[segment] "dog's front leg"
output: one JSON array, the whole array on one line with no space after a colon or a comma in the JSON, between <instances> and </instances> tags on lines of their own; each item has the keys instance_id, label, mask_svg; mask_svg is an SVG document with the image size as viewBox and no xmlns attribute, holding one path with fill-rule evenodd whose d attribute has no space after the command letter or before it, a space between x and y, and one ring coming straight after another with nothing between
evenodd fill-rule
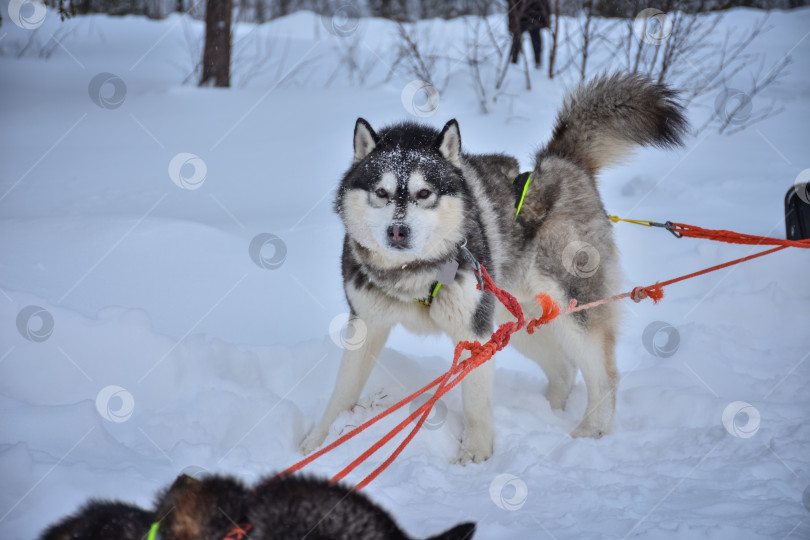
<instances>
[{"instance_id":1,"label":"dog's front leg","mask_svg":"<svg viewBox=\"0 0 810 540\"><path fill-rule=\"evenodd\" d=\"M346 349L343 354L334 389L320 421L310 432L301 444L300 449L304 454L309 454L321 445L326 438L332 424L340 413L349 409L356 404L365 385L376 360L386 341L390 332L390 327L382 326L371 321L365 321L367 329L366 339L358 346Z\"/></svg>"},{"instance_id":2,"label":"dog's front leg","mask_svg":"<svg viewBox=\"0 0 810 540\"><path fill-rule=\"evenodd\" d=\"M465 430L460 451L455 461L463 465L471 461L477 463L485 461L492 455L494 440L492 395L494 383L494 359L491 359L469 373L462 382L462 397L465 416Z\"/></svg>"},{"instance_id":3,"label":"dog's front leg","mask_svg":"<svg viewBox=\"0 0 810 540\"><path fill-rule=\"evenodd\" d=\"M433 303L430 314L433 319L455 342L477 340L482 343L489 339L494 317L494 304L492 295L483 293L475 288L476 280L470 272L458 276L455 282L448 286L443 286ZM469 373L462 381L462 397L465 419L465 428L460 451L455 461L461 464L465 464L471 461L478 463L485 461L492 455L494 438L492 397L494 382L494 360L491 359ZM469 358L469 353L464 353L459 361Z\"/></svg>"}]
</instances>

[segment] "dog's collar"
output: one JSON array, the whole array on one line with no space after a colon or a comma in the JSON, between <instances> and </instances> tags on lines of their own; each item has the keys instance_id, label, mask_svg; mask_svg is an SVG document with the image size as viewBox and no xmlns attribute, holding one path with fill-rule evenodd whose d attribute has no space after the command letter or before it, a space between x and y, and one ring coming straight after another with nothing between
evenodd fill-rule
<instances>
[{"instance_id":1,"label":"dog's collar","mask_svg":"<svg viewBox=\"0 0 810 540\"><path fill-rule=\"evenodd\" d=\"M429 308L443 284L453 283L459 267L458 256L442 264L437 271L436 280L431 284L426 297L413 300ZM483 292L484 289L483 278L480 268L480 264L466 246L466 237L458 246L458 252L463 260L467 262L473 267L474 273Z\"/></svg>"},{"instance_id":2,"label":"dog's collar","mask_svg":"<svg viewBox=\"0 0 810 540\"><path fill-rule=\"evenodd\" d=\"M530 184L532 179L532 171L528 171L520 174L515 178L512 181L516 195L520 192L520 198L516 200L515 204L516 210L514 219L516 220L522 207Z\"/></svg>"},{"instance_id":3,"label":"dog's collar","mask_svg":"<svg viewBox=\"0 0 810 540\"><path fill-rule=\"evenodd\" d=\"M241 540L245 538L248 532L252 529L252 524L240 524L233 527L222 540ZM161 537L159 533L160 522L154 522L151 526L146 538L148 540L160 540Z\"/></svg>"},{"instance_id":4,"label":"dog's collar","mask_svg":"<svg viewBox=\"0 0 810 540\"><path fill-rule=\"evenodd\" d=\"M160 522L154 522L151 526L146 538L149 540L160 540L159 530L160 526Z\"/></svg>"},{"instance_id":5,"label":"dog's collar","mask_svg":"<svg viewBox=\"0 0 810 540\"><path fill-rule=\"evenodd\" d=\"M423 305L429 308L442 285L442 283L436 280L430 287L427 297L414 299L414 301Z\"/></svg>"}]
</instances>

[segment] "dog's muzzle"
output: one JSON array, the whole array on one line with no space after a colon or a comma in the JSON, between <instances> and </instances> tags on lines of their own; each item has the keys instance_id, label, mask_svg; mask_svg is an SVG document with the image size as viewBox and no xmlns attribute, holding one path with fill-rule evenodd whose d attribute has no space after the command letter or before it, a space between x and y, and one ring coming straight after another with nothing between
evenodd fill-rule
<instances>
[{"instance_id":1,"label":"dog's muzzle","mask_svg":"<svg viewBox=\"0 0 810 540\"><path fill-rule=\"evenodd\" d=\"M389 246L394 249L399 250L404 250L410 248L410 230L409 226L403 223L392 223L387 230L387 237Z\"/></svg>"}]
</instances>

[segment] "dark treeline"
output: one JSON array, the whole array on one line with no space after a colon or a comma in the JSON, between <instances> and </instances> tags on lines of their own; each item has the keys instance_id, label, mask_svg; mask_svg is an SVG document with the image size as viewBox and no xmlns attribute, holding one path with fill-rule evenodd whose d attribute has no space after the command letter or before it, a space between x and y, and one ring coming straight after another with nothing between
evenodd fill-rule
<instances>
[{"instance_id":1,"label":"dark treeline","mask_svg":"<svg viewBox=\"0 0 810 540\"><path fill-rule=\"evenodd\" d=\"M492 0L363 0L359 1L339 0L233 0L234 20L244 22L263 22L301 10L306 10L329 15L337 12L350 16L374 16L399 21L410 21L434 18L450 18L468 15L488 15L506 12L506 1ZM572 15L591 6L597 16L610 17L634 17L641 8L656 8L666 12L676 8L696 12L722 10L737 7L749 7L763 9L788 9L808 5L809 0L649 0L642 3L637 0L561 0L560 11L564 15ZM195 18L204 19L206 0L46 0L50 6L72 14L106 13L112 15L140 15L160 19L177 12L188 13Z\"/></svg>"}]
</instances>

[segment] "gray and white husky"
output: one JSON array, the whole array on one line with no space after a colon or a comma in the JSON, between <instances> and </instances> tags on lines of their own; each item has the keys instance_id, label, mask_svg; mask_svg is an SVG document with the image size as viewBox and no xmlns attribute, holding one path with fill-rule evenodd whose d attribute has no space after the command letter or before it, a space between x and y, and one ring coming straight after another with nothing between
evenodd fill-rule
<instances>
[{"instance_id":1,"label":"gray and white husky","mask_svg":"<svg viewBox=\"0 0 810 540\"><path fill-rule=\"evenodd\" d=\"M334 390L322 418L304 440L300 449L307 454L322 444L335 417L356 403L392 327L398 323L417 333L445 332L455 341L489 339L495 323L511 318L491 293L479 291L472 263L461 255L462 245L485 267L497 285L515 295L527 315L536 316L541 312L534 299L540 291L549 294L564 308L572 298L582 304L616 294L621 283L619 259L611 225L597 189L596 175L605 167L621 160L636 146L678 147L688 126L674 92L639 75L603 75L577 89L563 101L550 142L538 152L518 218L514 214L526 180L514 182L520 167L514 157L498 154L479 155L463 153L458 123L451 119L441 131L407 121L376 131L363 118L358 119L354 131L354 161L342 180L334 207L345 225L342 265L345 292L351 312L350 325L365 324L367 334L361 346L345 350ZM613 303L559 318L530 335L518 331L510 343L541 366L549 380L547 396L552 408L563 408L580 370L588 392L587 411L572 436L600 438L611 430L618 379L615 355L618 309ZM491 360L470 373L461 383L465 425L458 462L482 462L493 454L493 418L492 403L494 364ZM460 263L454 277L452 260Z\"/></svg>"}]
</instances>

